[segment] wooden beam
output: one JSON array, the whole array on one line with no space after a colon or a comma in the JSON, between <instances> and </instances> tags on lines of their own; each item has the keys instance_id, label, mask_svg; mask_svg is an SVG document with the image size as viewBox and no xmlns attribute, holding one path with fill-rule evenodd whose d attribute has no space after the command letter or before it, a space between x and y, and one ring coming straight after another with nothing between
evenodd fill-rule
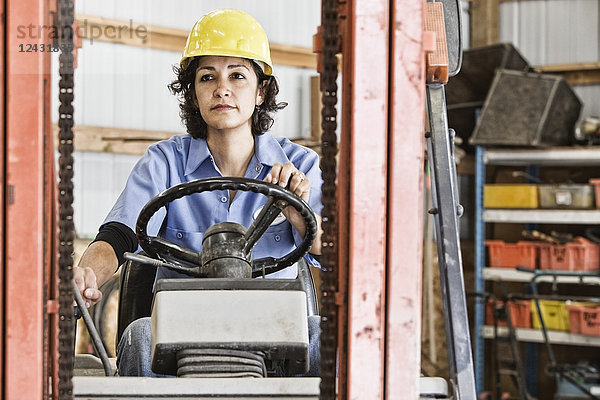
<instances>
[{"instance_id":1,"label":"wooden beam","mask_svg":"<svg viewBox=\"0 0 600 400\"><path fill-rule=\"evenodd\" d=\"M478 47L498 43L499 39L499 0L480 0L471 2L471 47Z\"/></svg>"},{"instance_id":2,"label":"wooden beam","mask_svg":"<svg viewBox=\"0 0 600 400\"><path fill-rule=\"evenodd\" d=\"M316 54L313 53L312 49L294 46L270 43L272 61L276 65L290 66L295 67L306 68L316 70L317 64Z\"/></svg>"},{"instance_id":3,"label":"wooden beam","mask_svg":"<svg viewBox=\"0 0 600 400\"><path fill-rule=\"evenodd\" d=\"M540 73L555 74L560 74L570 85L583 85L600 84L600 63L581 63L577 64L563 64L540 66L534 67L535 71Z\"/></svg>"},{"instance_id":4,"label":"wooden beam","mask_svg":"<svg viewBox=\"0 0 600 400\"><path fill-rule=\"evenodd\" d=\"M74 146L76 151L104 152L108 153L141 155L145 152L148 146L160 140L166 139L183 132L175 132L116 128L95 126L74 125ZM300 138L298 139L289 139L294 142L310 148L320 154L320 139L310 139ZM58 144L58 127L56 123L52 125L55 138L54 144Z\"/></svg>"},{"instance_id":5,"label":"wooden beam","mask_svg":"<svg viewBox=\"0 0 600 400\"><path fill-rule=\"evenodd\" d=\"M143 130L127 129L78 125L74 125L74 147L76 151L106 152L111 153L142 155L149 145L160 140L166 139L179 133L174 132ZM58 126L54 123L53 130L56 138L58 134ZM55 144L59 142L56 139Z\"/></svg>"},{"instance_id":6,"label":"wooden beam","mask_svg":"<svg viewBox=\"0 0 600 400\"><path fill-rule=\"evenodd\" d=\"M189 31L185 30L145 24L137 22L111 19L94 16L78 14L75 20L80 24L77 33L81 38L88 40L92 43L96 41L141 47L178 52L182 51L185 45ZM316 56L310 48L271 43L271 55L273 63L277 65L290 66L303 68L316 69Z\"/></svg>"}]
</instances>

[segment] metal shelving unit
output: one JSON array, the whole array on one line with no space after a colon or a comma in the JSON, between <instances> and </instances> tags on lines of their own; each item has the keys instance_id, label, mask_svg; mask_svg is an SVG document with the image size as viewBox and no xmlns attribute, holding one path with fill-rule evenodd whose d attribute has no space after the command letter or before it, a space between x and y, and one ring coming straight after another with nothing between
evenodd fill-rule
<instances>
[{"instance_id":1,"label":"metal shelving unit","mask_svg":"<svg viewBox=\"0 0 600 400\"><path fill-rule=\"evenodd\" d=\"M485 222L500 223L541 223L564 224L600 224L600 210L534 210L536 209L528 210L494 209L488 209L483 211L482 217Z\"/></svg>"},{"instance_id":2,"label":"metal shelving unit","mask_svg":"<svg viewBox=\"0 0 600 400\"><path fill-rule=\"evenodd\" d=\"M545 149L486 149L478 145L475 150L475 257L475 292L485 292L485 281L501 280L519 282L528 282L533 278L531 274L514 270L485 267L485 233L486 223L579 224L600 224L600 210L541 210L483 209L483 186L486 182L485 165L516 166L556 166L583 167L600 166L600 148L576 147L564 147ZM492 327L485 326L485 303L478 299L475 303L475 312L474 357L477 392L481 393L484 387L485 365L485 344L484 339L492 337ZM562 344L600 346L600 338L589 337L562 332L551 332L549 341ZM524 342L542 342L542 334L540 330L517 329L517 337ZM544 277L540 281L556 279L560 283L579 283L578 277L564 277L556 278ZM600 283L600 278L587 278L586 282L595 279Z\"/></svg>"},{"instance_id":3,"label":"metal shelving unit","mask_svg":"<svg viewBox=\"0 0 600 400\"><path fill-rule=\"evenodd\" d=\"M526 283L530 282L532 278L532 273L524 272L509 268L498 268L484 267L482 272L484 280L489 281L521 282ZM570 284L577 284L582 283L589 284L596 284L600 285L600 276L596 277L592 277L586 276L582 277L570 276L561 276L557 277L543 276L537 279L537 282L552 282Z\"/></svg>"},{"instance_id":4,"label":"metal shelving unit","mask_svg":"<svg viewBox=\"0 0 600 400\"><path fill-rule=\"evenodd\" d=\"M482 163L493 165L518 166L536 165L541 166L591 166L600 165L600 149L585 147L555 147L547 149L495 149L485 150L482 156Z\"/></svg>"},{"instance_id":5,"label":"metal shelving unit","mask_svg":"<svg viewBox=\"0 0 600 400\"><path fill-rule=\"evenodd\" d=\"M596 347L600 346L600 337L582 335L559 331L553 331L548 331L548 338L552 344L576 345L583 346L591 346ZM516 328L515 331L517 340L527 342L540 343L544 343L542 331L538 329L534 329ZM496 336L494 336L493 326L486 325L482 327L483 338L492 339ZM504 327L498 327L498 336L504 337L508 336L508 328Z\"/></svg>"}]
</instances>

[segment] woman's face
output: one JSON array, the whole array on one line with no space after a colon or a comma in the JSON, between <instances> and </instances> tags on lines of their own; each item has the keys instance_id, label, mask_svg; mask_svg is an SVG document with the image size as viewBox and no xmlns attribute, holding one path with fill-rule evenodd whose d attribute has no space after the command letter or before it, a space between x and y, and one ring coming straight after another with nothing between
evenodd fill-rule
<instances>
[{"instance_id":1,"label":"woman's face","mask_svg":"<svg viewBox=\"0 0 600 400\"><path fill-rule=\"evenodd\" d=\"M217 130L248 129L251 133L251 118L256 106L262 104L262 94L258 87L258 79L249 60L242 58L219 56L205 56L200 58L198 67L196 71L195 84L196 98L201 115L208 127L208 132Z\"/></svg>"}]
</instances>

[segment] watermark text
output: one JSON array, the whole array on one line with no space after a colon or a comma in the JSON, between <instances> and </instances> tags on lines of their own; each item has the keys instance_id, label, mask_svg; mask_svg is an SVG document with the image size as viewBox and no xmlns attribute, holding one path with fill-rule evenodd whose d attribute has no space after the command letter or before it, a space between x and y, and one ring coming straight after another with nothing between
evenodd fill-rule
<instances>
[{"instance_id":1,"label":"watermark text","mask_svg":"<svg viewBox=\"0 0 600 400\"><path fill-rule=\"evenodd\" d=\"M16 27L18 39L31 39L39 41L58 40L71 36L90 40L91 45L97 39L122 40L132 39L145 40L148 35L148 30L146 26L141 24L136 24L130 19L128 23L118 24L101 24L84 19L74 26L41 25L37 24L19 25Z\"/></svg>"}]
</instances>

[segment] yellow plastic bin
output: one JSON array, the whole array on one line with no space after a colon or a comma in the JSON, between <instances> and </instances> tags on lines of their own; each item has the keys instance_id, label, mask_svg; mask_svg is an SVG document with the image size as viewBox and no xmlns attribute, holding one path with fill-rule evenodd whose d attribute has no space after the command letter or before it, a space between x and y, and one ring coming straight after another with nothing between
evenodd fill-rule
<instances>
[{"instance_id":1,"label":"yellow plastic bin","mask_svg":"<svg viewBox=\"0 0 600 400\"><path fill-rule=\"evenodd\" d=\"M546 209L590 209L594 207L594 186L583 184L560 184L556 185L538 185L539 199L539 207Z\"/></svg>"},{"instance_id":2,"label":"yellow plastic bin","mask_svg":"<svg viewBox=\"0 0 600 400\"><path fill-rule=\"evenodd\" d=\"M483 196L484 208L516 208L533 209L538 208L538 189L536 185L526 184L488 184L484 186Z\"/></svg>"},{"instance_id":3,"label":"yellow plastic bin","mask_svg":"<svg viewBox=\"0 0 600 400\"><path fill-rule=\"evenodd\" d=\"M553 300L539 300L540 308L546 329L546 330L565 331L570 331L569 318L569 313L566 307L565 302ZM531 300L532 326L535 329L541 329L541 326L536 305L535 300Z\"/></svg>"}]
</instances>

